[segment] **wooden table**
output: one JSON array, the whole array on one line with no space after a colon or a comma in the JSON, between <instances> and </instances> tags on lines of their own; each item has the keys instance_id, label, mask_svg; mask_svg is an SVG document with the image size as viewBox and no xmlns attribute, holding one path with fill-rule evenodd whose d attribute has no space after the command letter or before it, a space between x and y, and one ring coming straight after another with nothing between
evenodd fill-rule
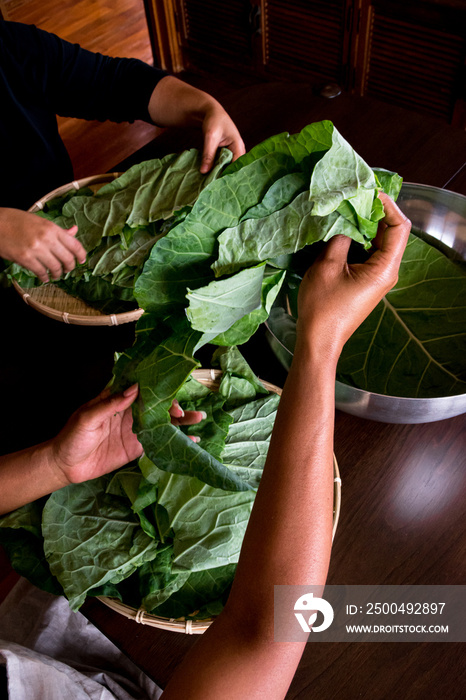
<instances>
[{"instance_id":1,"label":"wooden table","mask_svg":"<svg viewBox=\"0 0 466 700\"><path fill-rule=\"evenodd\" d=\"M342 508L334 544L328 584L464 584L466 544L465 509L466 477L465 416L435 423L415 425L381 424L336 411L335 450L342 476ZM312 121L329 118L370 165L396 170L407 181L446 187L466 195L466 133L431 118L363 98L342 95L331 100L315 95L310 85L268 84L218 93L237 124L248 147L279 131L296 132ZM448 643L374 643L368 644L324 643L307 646L287 698L380 700L393 697L403 700L451 700L464 697L465 678L461 644ZM163 687L196 637L158 630L127 620L92 599L82 608L87 616L143 669ZM286 374L268 347L264 331L259 332L247 345L245 352L255 371L265 379L282 386ZM122 166L199 144L198 134L167 132L132 157Z\"/></svg>"}]
</instances>

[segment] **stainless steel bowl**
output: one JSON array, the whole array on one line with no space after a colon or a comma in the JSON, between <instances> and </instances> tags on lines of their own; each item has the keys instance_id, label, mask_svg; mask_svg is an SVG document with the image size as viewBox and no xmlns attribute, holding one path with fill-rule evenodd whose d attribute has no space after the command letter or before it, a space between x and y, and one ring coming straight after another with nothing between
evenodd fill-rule
<instances>
[{"instance_id":1,"label":"stainless steel bowl","mask_svg":"<svg viewBox=\"0 0 466 700\"><path fill-rule=\"evenodd\" d=\"M437 241L436 245L446 253L456 258L466 260L466 196L438 188L414 183L404 183L397 201L399 206L412 222L413 227L422 231ZM423 423L446 419L466 412L466 394L445 397L427 398L407 398L378 394L352 387L336 380L335 396L337 408L348 413L367 419L389 423ZM286 369L290 368L295 339L293 319L287 314L285 298L279 296L266 324L268 331L268 339L275 354Z\"/></svg>"}]
</instances>

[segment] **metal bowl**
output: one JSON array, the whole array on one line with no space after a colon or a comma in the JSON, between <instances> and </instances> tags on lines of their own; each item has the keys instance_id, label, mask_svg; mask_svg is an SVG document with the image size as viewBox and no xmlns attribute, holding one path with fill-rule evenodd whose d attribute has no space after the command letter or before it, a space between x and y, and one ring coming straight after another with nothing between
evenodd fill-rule
<instances>
[{"instance_id":1,"label":"metal bowl","mask_svg":"<svg viewBox=\"0 0 466 700\"><path fill-rule=\"evenodd\" d=\"M404 183L397 201L398 205L411 221L414 228L424 232L434 245L453 258L466 260L466 197L448 190L414 183ZM466 394L452 396L431 398L407 398L378 394L355 388L336 380L335 396L337 409L367 419L389 423L423 423L446 419L466 412ZM286 299L278 297L267 323L268 339L274 353L286 369L290 368L295 340L294 321L287 313Z\"/></svg>"}]
</instances>

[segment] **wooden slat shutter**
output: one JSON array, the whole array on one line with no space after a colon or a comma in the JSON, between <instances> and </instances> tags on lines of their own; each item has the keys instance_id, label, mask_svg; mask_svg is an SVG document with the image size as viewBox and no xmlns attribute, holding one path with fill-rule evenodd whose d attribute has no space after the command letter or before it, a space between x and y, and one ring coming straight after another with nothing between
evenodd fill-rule
<instances>
[{"instance_id":1,"label":"wooden slat shutter","mask_svg":"<svg viewBox=\"0 0 466 700\"><path fill-rule=\"evenodd\" d=\"M345 82L344 69L347 62L348 38L345 34L345 26L349 4L344 0L290 0L286 3L281 0L269 0L266 4L266 69L269 74L287 74L291 77L316 79L340 83Z\"/></svg>"},{"instance_id":2,"label":"wooden slat shutter","mask_svg":"<svg viewBox=\"0 0 466 700\"><path fill-rule=\"evenodd\" d=\"M182 16L182 41L183 51L188 60L195 62L208 60L213 65L217 60L222 64L232 66L239 65L244 66L250 64L252 60L252 47L249 21L251 9L251 3L247 0L229 0L225 2L217 0L181 0Z\"/></svg>"},{"instance_id":3,"label":"wooden slat shutter","mask_svg":"<svg viewBox=\"0 0 466 700\"><path fill-rule=\"evenodd\" d=\"M466 47L466 38L461 30L456 34L450 30L429 26L386 15L378 7L371 15L368 58L363 92L367 95L425 113L431 114L450 121L458 93Z\"/></svg>"}]
</instances>

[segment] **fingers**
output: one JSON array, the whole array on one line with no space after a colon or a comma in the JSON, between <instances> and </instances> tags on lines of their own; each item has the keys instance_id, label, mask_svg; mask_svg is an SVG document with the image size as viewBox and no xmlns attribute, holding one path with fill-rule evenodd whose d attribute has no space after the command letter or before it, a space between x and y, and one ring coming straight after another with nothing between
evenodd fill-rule
<instances>
[{"instance_id":1,"label":"fingers","mask_svg":"<svg viewBox=\"0 0 466 700\"><path fill-rule=\"evenodd\" d=\"M245 145L242 139L238 135L238 139L228 146L232 152L233 156L232 161L233 162L246 153Z\"/></svg>"},{"instance_id":2,"label":"fingers","mask_svg":"<svg viewBox=\"0 0 466 700\"><path fill-rule=\"evenodd\" d=\"M202 159L200 170L201 173L206 173L212 168L218 147L226 147L230 149L233 155L232 161L234 161L246 152L244 143L235 125L227 113L222 108L220 112L216 111L213 117L211 114L204 123L204 143Z\"/></svg>"},{"instance_id":3,"label":"fingers","mask_svg":"<svg viewBox=\"0 0 466 700\"><path fill-rule=\"evenodd\" d=\"M55 280L60 278L64 272L71 272L75 267L77 261L82 264L86 259L86 251L80 242L75 238L78 228L74 226L67 230L62 229L51 222L47 222L37 229L23 254L17 256L17 262L32 271L44 284L51 279Z\"/></svg>"},{"instance_id":4,"label":"fingers","mask_svg":"<svg viewBox=\"0 0 466 700\"><path fill-rule=\"evenodd\" d=\"M134 384L123 392L113 395L109 395L110 390L106 388L96 397L83 406L79 411L81 421L86 423L86 427L90 430L100 425L107 419L118 413L125 411L134 401L138 393L138 384Z\"/></svg>"},{"instance_id":5,"label":"fingers","mask_svg":"<svg viewBox=\"0 0 466 700\"><path fill-rule=\"evenodd\" d=\"M86 260L86 251L82 244L75 237L78 232L78 226L76 225L69 228L71 229L64 230L66 237L63 242L64 242L67 248L80 264L84 264Z\"/></svg>"},{"instance_id":6,"label":"fingers","mask_svg":"<svg viewBox=\"0 0 466 700\"><path fill-rule=\"evenodd\" d=\"M179 403L175 398L172 403L172 405L169 410L169 413L171 417L176 419L181 418L185 415L184 411L181 407Z\"/></svg>"},{"instance_id":7,"label":"fingers","mask_svg":"<svg viewBox=\"0 0 466 700\"><path fill-rule=\"evenodd\" d=\"M172 419L172 423L176 425L192 425L200 423L200 422L208 417L205 411L184 411L177 400L175 398L169 410L169 413Z\"/></svg>"},{"instance_id":8,"label":"fingers","mask_svg":"<svg viewBox=\"0 0 466 700\"><path fill-rule=\"evenodd\" d=\"M201 173L206 173L211 170L220 140L220 137L214 132L208 132L205 134L202 160L200 170Z\"/></svg>"},{"instance_id":9,"label":"fingers","mask_svg":"<svg viewBox=\"0 0 466 700\"><path fill-rule=\"evenodd\" d=\"M331 238L325 247L321 255L321 259L329 261L331 260L341 264L346 264L349 250L352 241L349 237L339 233Z\"/></svg>"},{"instance_id":10,"label":"fingers","mask_svg":"<svg viewBox=\"0 0 466 700\"><path fill-rule=\"evenodd\" d=\"M205 411L185 411L184 416L178 419L177 421L179 425L192 425L200 423L200 422L208 417Z\"/></svg>"},{"instance_id":11,"label":"fingers","mask_svg":"<svg viewBox=\"0 0 466 700\"><path fill-rule=\"evenodd\" d=\"M169 410L172 424L176 426L184 425L187 426L197 424L208 417L205 411L184 411L181 407L175 398ZM189 435L188 438L196 443L200 443L200 436Z\"/></svg>"},{"instance_id":12,"label":"fingers","mask_svg":"<svg viewBox=\"0 0 466 700\"><path fill-rule=\"evenodd\" d=\"M379 257L389 258L397 268L400 263L405 250L411 228L411 223L391 198L383 192L379 192L379 197L383 203L385 216L380 225L374 244L378 251Z\"/></svg>"}]
</instances>

